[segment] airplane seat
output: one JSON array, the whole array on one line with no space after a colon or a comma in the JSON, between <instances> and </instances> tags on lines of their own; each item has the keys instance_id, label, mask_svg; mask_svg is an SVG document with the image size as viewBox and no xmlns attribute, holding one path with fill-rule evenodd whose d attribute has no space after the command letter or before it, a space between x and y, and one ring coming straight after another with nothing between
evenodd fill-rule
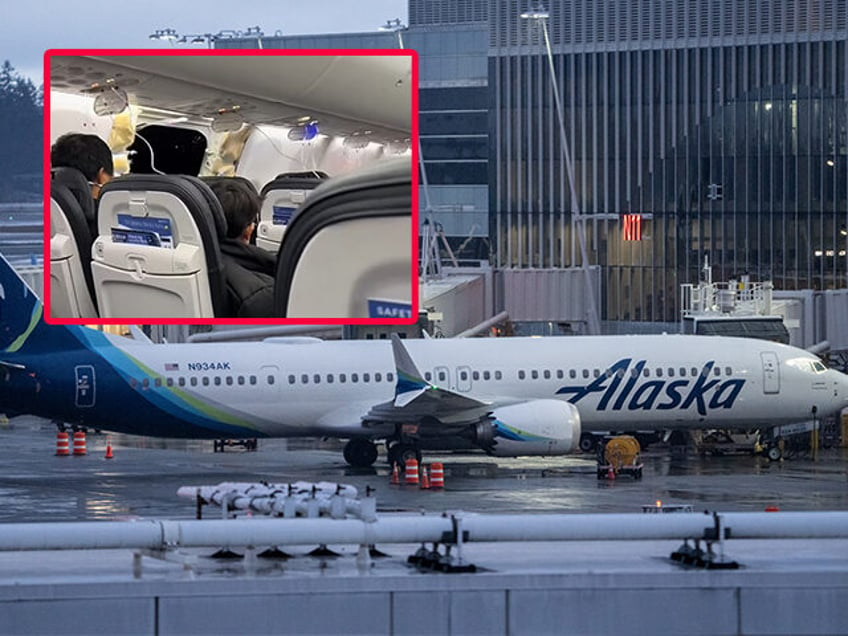
<instances>
[{"instance_id":1,"label":"airplane seat","mask_svg":"<svg viewBox=\"0 0 848 636\"><path fill-rule=\"evenodd\" d=\"M301 206L312 191L325 180L329 178L326 173L318 171L297 172L281 173L263 187L260 193L262 204L260 212L260 218L256 231L256 245L269 251L278 252L286 228L297 208Z\"/></svg>"},{"instance_id":2,"label":"airplane seat","mask_svg":"<svg viewBox=\"0 0 848 636\"><path fill-rule=\"evenodd\" d=\"M67 188L78 202L87 224L91 238L95 237L97 233L97 226L96 215L97 205L91 193L91 186L82 172L75 168L67 167L57 167L51 169L51 183L61 184Z\"/></svg>"},{"instance_id":3,"label":"airplane seat","mask_svg":"<svg viewBox=\"0 0 848 636\"><path fill-rule=\"evenodd\" d=\"M225 230L226 222L220 204L212 192L198 178L173 175L129 175L114 180L104 186L100 196L98 219L98 235L93 244L92 269L99 306L104 317L149 318L208 318L226 315L227 311L223 261L217 240Z\"/></svg>"},{"instance_id":4,"label":"airplane seat","mask_svg":"<svg viewBox=\"0 0 848 636\"><path fill-rule=\"evenodd\" d=\"M390 318L411 316L412 276L412 250L413 238L410 158L380 161L362 170L325 182L313 191L307 201L294 215L288 225L278 254L275 287L275 315L302 318L337 317L361 318L378 317Z\"/></svg>"},{"instance_id":5,"label":"airplane seat","mask_svg":"<svg viewBox=\"0 0 848 636\"><path fill-rule=\"evenodd\" d=\"M50 205L50 309L51 316L65 318L98 318L93 278L91 269L92 237L90 223L94 218L95 207L88 182L79 170L64 167L51 170Z\"/></svg>"}]
</instances>

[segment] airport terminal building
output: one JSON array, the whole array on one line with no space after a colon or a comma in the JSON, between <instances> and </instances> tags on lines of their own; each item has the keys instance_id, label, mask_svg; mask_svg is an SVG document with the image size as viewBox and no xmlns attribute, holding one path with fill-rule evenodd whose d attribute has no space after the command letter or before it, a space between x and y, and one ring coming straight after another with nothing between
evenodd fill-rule
<instances>
[{"instance_id":1,"label":"airport terminal building","mask_svg":"<svg viewBox=\"0 0 848 636\"><path fill-rule=\"evenodd\" d=\"M848 10L843 0L817 0L776 3L765 0L709 0L704 2L605 0L548 0L545 20L527 18L526 7L510 0L409 0L409 27L400 33L404 44L420 54L420 130L423 161L421 210L429 209L462 257L489 259L495 271L495 310L508 309L515 319L581 322L585 310L579 301L581 255L576 246L575 218L584 218L591 274L596 281L603 320L667 322L680 318L679 284L697 282L706 256L718 281L748 274L753 280L772 280L778 290L834 290L848 288L848 113L846 109ZM263 38L265 48L392 48L399 45L398 32ZM573 197L561 151L566 136L577 181ZM563 127L557 115L549 62L553 67L563 106ZM256 46L256 40L221 41L218 46ZM532 286L537 302L517 292ZM550 59L545 44L543 25L550 35Z\"/></svg>"}]
</instances>

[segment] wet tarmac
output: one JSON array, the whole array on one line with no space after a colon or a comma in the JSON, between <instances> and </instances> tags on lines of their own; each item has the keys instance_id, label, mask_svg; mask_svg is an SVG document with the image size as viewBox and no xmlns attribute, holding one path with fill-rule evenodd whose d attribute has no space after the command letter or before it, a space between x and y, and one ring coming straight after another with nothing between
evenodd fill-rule
<instances>
[{"instance_id":1,"label":"wet tarmac","mask_svg":"<svg viewBox=\"0 0 848 636\"><path fill-rule=\"evenodd\" d=\"M225 481L266 481L278 483L297 481L328 481L352 484L362 492L369 486L375 489L379 511L429 511L462 510L478 512L533 513L637 512L659 500L666 504L691 504L695 510L761 511L769 507L789 511L820 510L848 510L848 449L821 450L817 462L803 456L777 463L749 455L701 457L695 453L672 458L666 448L654 447L643 455L644 475L640 482L624 476L613 481L597 480L595 460L590 456L503 459L480 455L426 454L425 462L444 462L446 487L444 491L428 491L409 486L391 486L388 466L382 457L371 471L348 468L341 456L341 444L334 441L300 440L260 440L257 452L234 449L214 454L212 441L167 440L111 435L114 458L105 460L106 435L89 434L85 457L55 457L56 427L34 418L16 418L0 430L0 451L3 455L0 477L0 522L57 521L150 518L194 518L194 504L175 495L180 486L210 485ZM221 516L219 509L204 508L204 517Z\"/></svg>"}]
</instances>

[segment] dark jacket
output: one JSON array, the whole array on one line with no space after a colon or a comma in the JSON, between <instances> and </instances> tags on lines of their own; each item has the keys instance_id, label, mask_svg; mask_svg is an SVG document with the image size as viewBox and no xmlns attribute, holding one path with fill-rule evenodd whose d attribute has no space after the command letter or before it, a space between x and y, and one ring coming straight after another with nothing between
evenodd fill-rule
<instances>
[{"instance_id":1,"label":"dark jacket","mask_svg":"<svg viewBox=\"0 0 848 636\"><path fill-rule=\"evenodd\" d=\"M220 242L220 249L222 254L226 257L252 272L258 272L274 278L276 274L276 254L265 250L254 245L247 244L237 239L225 239Z\"/></svg>"},{"instance_id":2,"label":"dark jacket","mask_svg":"<svg viewBox=\"0 0 848 636\"><path fill-rule=\"evenodd\" d=\"M241 318L264 318L273 317L274 305L274 276L275 262L274 255L254 246L247 245L235 239L225 239L220 245L226 272L225 277L229 311L228 317ZM259 253L253 258L254 251Z\"/></svg>"}]
</instances>

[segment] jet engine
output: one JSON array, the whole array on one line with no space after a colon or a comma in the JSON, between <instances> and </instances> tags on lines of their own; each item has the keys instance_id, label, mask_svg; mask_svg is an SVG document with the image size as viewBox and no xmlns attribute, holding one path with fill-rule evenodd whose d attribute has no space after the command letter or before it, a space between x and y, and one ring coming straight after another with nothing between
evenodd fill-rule
<instances>
[{"instance_id":1,"label":"jet engine","mask_svg":"<svg viewBox=\"0 0 848 636\"><path fill-rule=\"evenodd\" d=\"M560 455L572 452L579 442L581 431L579 410L569 402L547 399L526 402L495 409L488 419L478 424L476 431L476 443L492 455L507 457L538 455Z\"/></svg>"}]
</instances>

